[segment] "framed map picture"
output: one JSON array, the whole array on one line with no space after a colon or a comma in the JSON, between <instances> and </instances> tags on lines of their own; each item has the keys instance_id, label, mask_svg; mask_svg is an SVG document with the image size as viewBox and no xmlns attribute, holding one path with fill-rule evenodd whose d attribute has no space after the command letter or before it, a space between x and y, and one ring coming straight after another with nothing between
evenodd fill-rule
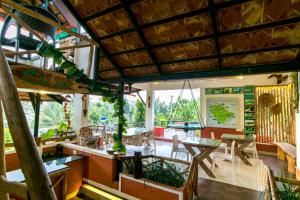
<instances>
[{"instance_id":1,"label":"framed map picture","mask_svg":"<svg viewBox=\"0 0 300 200\"><path fill-rule=\"evenodd\" d=\"M207 98L207 126L210 127L215 127L232 128L236 128L237 126L237 99L235 98Z\"/></svg>"}]
</instances>

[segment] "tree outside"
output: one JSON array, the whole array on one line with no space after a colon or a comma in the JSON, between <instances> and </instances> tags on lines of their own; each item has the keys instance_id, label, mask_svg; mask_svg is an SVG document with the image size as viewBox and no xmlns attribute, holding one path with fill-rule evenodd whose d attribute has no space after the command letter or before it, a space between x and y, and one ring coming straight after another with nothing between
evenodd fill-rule
<instances>
[{"instance_id":1,"label":"tree outside","mask_svg":"<svg viewBox=\"0 0 300 200\"><path fill-rule=\"evenodd\" d=\"M142 101L141 100L137 100L133 108L133 123L135 127L144 127L145 125L145 112L146 108Z\"/></svg>"}]
</instances>

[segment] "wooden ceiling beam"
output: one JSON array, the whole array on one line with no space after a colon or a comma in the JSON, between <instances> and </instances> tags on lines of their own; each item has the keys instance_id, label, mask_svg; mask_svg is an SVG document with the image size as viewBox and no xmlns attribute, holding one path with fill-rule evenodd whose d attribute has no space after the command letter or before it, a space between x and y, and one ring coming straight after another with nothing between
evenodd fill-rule
<instances>
[{"instance_id":1,"label":"wooden ceiling beam","mask_svg":"<svg viewBox=\"0 0 300 200\"><path fill-rule=\"evenodd\" d=\"M205 7L207 8L202 8L190 11L191 12L184 13L170 17L163 19L158 20L144 24L140 25L141 29L143 29L155 26L160 25L174 21L175 21L189 17L190 17L206 13L210 12L209 11L209 7ZM103 40L129 33L134 32L135 30L135 28L129 28L127 29L112 33L109 34L98 38L99 40ZM237 1L233 1L222 3L215 5L215 9L217 10L219 9L223 9L232 6L244 3L249 1L251 0L241 0Z\"/></svg>"},{"instance_id":2,"label":"wooden ceiling beam","mask_svg":"<svg viewBox=\"0 0 300 200\"><path fill-rule=\"evenodd\" d=\"M300 48L300 44L291 44L293 45L289 45L270 47L252 50L240 51L238 52L222 53L221 54L222 57L239 56L250 54L265 52L275 51L289 49L298 49ZM160 62L161 65L172 64L176 64L186 62L199 61L208 59L212 59L217 58L217 55L215 54L213 55L209 55L197 57L180 59L169 61ZM152 63L148 63L146 64L137 65L133 66L123 67L123 69L129 69L136 68L149 67L154 65ZM106 69L108 70L103 70L100 72L111 71L112 71L112 69Z\"/></svg>"},{"instance_id":3,"label":"wooden ceiling beam","mask_svg":"<svg viewBox=\"0 0 300 200\"><path fill-rule=\"evenodd\" d=\"M124 0L121 0L123 7L127 14L129 19L133 25L140 38L144 45L149 56L152 61L152 62L156 67L159 73L160 74L164 73L163 72L159 63L153 51L150 46L150 45L143 32L134 14L131 9L129 4Z\"/></svg>"},{"instance_id":4,"label":"wooden ceiling beam","mask_svg":"<svg viewBox=\"0 0 300 200\"><path fill-rule=\"evenodd\" d=\"M277 21L275 21L263 24L260 24L248 27L240 28L241 29L230 30L222 32L218 32L219 37L221 37L231 35L259 30L275 27L283 25L291 24L300 22L300 17L292 17L294 18L285 19ZM213 38L213 34L209 34L203 36L195 37L179 40L163 43L159 44L151 45L151 48L159 48L174 45L184 44L185 43L198 41L205 40ZM137 49L132 49L114 53L111 55L113 56L122 54L127 53L138 52L136 51L146 50L143 48L135 48Z\"/></svg>"},{"instance_id":5,"label":"wooden ceiling beam","mask_svg":"<svg viewBox=\"0 0 300 200\"><path fill-rule=\"evenodd\" d=\"M93 14L89 16L83 18L82 20L85 22L89 21L94 19L105 15L121 9L123 8L123 5L122 4L118 4L116 5L115 5L111 7L105 9L99 12ZM140 1L138 0L128 0L126 1L128 5L131 5L136 3Z\"/></svg>"},{"instance_id":6,"label":"wooden ceiling beam","mask_svg":"<svg viewBox=\"0 0 300 200\"><path fill-rule=\"evenodd\" d=\"M209 10L211 21L212 26L213 30L213 36L215 44L215 48L217 56L219 68L221 69L223 68L222 63L222 59L220 51L219 37L218 32L218 28L217 23L216 14L214 6L213 0L208 0Z\"/></svg>"},{"instance_id":7,"label":"wooden ceiling beam","mask_svg":"<svg viewBox=\"0 0 300 200\"><path fill-rule=\"evenodd\" d=\"M124 73L121 68L118 64L112 57L109 52L105 47L105 46L100 43L101 42L97 40L97 37L95 33L84 23L82 23L82 19L81 18L70 2L67 0L62 0L63 2L76 19L78 22L85 30L91 37L93 39L99 44L101 51L106 58L112 63L113 67L117 70L121 77L125 77Z\"/></svg>"},{"instance_id":8,"label":"wooden ceiling beam","mask_svg":"<svg viewBox=\"0 0 300 200\"><path fill-rule=\"evenodd\" d=\"M177 80L190 79L216 77L230 76L247 75L278 72L282 72L299 71L300 69L300 60L295 60L282 62L278 62L267 64L262 64L243 66L238 66L226 67L226 69L218 70L202 71L188 72L168 74L161 75L141 76L140 77L121 79L126 83L131 83L146 82L166 80ZM117 80L110 80L111 83L121 81L116 79Z\"/></svg>"}]
</instances>

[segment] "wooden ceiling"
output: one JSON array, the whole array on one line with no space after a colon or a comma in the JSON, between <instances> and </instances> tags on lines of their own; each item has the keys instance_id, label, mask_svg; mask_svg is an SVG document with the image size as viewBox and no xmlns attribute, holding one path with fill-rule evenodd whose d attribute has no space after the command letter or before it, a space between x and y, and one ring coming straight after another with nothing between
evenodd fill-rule
<instances>
[{"instance_id":1,"label":"wooden ceiling","mask_svg":"<svg viewBox=\"0 0 300 200\"><path fill-rule=\"evenodd\" d=\"M212 76L233 75L245 73L256 73L282 71L299 70L300 24L300 0L241 0L237 1L215 0L103 0L91 0L87 1L81 0L63 0L65 4L94 40L100 44L99 67L99 76L101 80L123 80L129 82L148 81L152 80Z\"/></svg>"}]
</instances>

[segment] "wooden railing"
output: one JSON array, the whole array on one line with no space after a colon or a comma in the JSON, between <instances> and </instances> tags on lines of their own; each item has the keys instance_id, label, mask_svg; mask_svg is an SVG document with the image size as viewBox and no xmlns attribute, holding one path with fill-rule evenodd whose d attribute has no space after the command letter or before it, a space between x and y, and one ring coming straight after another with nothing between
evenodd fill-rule
<instances>
[{"instance_id":1,"label":"wooden railing","mask_svg":"<svg viewBox=\"0 0 300 200\"><path fill-rule=\"evenodd\" d=\"M284 142L292 144L295 144L295 111L293 110L292 93L292 86L290 83L289 85L271 86L256 87L256 123L257 141L265 143L274 142ZM274 96L274 101L273 105L267 106L262 106L259 99L261 95L266 93L270 94ZM274 109L276 104L278 104L278 108Z\"/></svg>"},{"instance_id":2,"label":"wooden railing","mask_svg":"<svg viewBox=\"0 0 300 200\"><path fill-rule=\"evenodd\" d=\"M300 190L300 181L293 179L292 179L281 177L274 176L274 174L272 170L267 166L265 164L266 176L266 188L265 192L264 197L265 200L279 200L279 198L277 192L277 186L276 182L286 183L289 184L293 185L293 191L297 191L298 193Z\"/></svg>"}]
</instances>

